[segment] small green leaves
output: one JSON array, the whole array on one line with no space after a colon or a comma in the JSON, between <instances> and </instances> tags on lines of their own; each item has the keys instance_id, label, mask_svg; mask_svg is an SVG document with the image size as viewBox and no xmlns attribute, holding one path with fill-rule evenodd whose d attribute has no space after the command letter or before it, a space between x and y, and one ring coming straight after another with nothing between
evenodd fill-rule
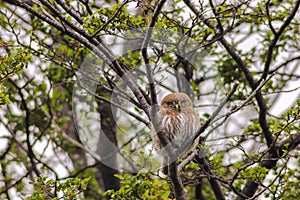
<instances>
[{"instance_id":1,"label":"small green leaves","mask_svg":"<svg viewBox=\"0 0 300 200\"><path fill-rule=\"evenodd\" d=\"M124 6L120 9L119 9L121 5L118 3L119 4L114 4L111 8L107 7L103 8L100 8L96 11L90 16L85 18L84 21L84 27L90 34L94 34L95 32L99 30L108 31L117 31L126 30L130 28L140 28L145 27L145 20L142 16L136 17L131 14L126 10L126 6ZM109 22L111 23L106 23Z\"/></svg>"},{"instance_id":2,"label":"small green leaves","mask_svg":"<svg viewBox=\"0 0 300 200\"><path fill-rule=\"evenodd\" d=\"M38 177L36 182L30 182L30 184L34 184L35 188L33 195L27 198L27 200L40 200L47 199L51 198L52 200L57 199L55 194L54 193L56 188L56 192L62 192L63 196L63 199L68 200L70 199L75 200L79 200L80 198L80 194L87 189L87 186L91 178L92 177L90 177L83 179L79 179L78 177L74 178L67 179L67 180L63 182L61 181L56 181L52 179L48 179L47 177Z\"/></svg>"},{"instance_id":3,"label":"small green leaves","mask_svg":"<svg viewBox=\"0 0 300 200\"><path fill-rule=\"evenodd\" d=\"M251 179L257 181L263 181L265 177L269 170L267 168L259 166L255 166L251 168L249 168L245 169L247 170L241 171L240 175L242 179Z\"/></svg>"},{"instance_id":4,"label":"small green leaves","mask_svg":"<svg viewBox=\"0 0 300 200\"><path fill-rule=\"evenodd\" d=\"M9 101L9 96L6 92L5 87L2 85L0 85L0 105L7 104L9 104L10 100Z\"/></svg>"},{"instance_id":5,"label":"small green leaves","mask_svg":"<svg viewBox=\"0 0 300 200\"><path fill-rule=\"evenodd\" d=\"M139 173L135 176L127 175L128 174L122 175L114 175L121 180L121 187L118 191L110 190L105 193L108 196L113 200L129 200L142 199L159 200L163 200L168 199L170 192L169 187L166 182L166 181L159 179L151 179L149 175L145 173Z\"/></svg>"},{"instance_id":6,"label":"small green leaves","mask_svg":"<svg viewBox=\"0 0 300 200\"><path fill-rule=\"evenodd\" d=\"M9 96L6 91L6 89L2 83L8 78L16 74L17 74L21 73L24 67L26 67L31 58L32 55L21 48L18 48L9 55L0 55L0 105L7 104L11 101L9 101ZM7 44L3 44L2 40L1 42L0 40L0 46L3 45L9 45Z\"/></svg>"}]
</instances>

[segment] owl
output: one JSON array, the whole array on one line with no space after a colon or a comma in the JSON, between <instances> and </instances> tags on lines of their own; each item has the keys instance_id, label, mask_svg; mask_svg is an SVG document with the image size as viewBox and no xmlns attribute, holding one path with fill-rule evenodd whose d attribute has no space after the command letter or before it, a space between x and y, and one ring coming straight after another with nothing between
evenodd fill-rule
<instances>
[{"instance_id":1,"label":"owl","mask_svg":"<svg viewBox=\"0 0 300 200\"><path fill-rule=\"evenodd\" d=\"M197 115L193 108L192 102L188 95L184 93L171 93L163 98L161 102L159 110L157 114L158 116L158 120L161 124L161 133L165 134L168 141L172 143L171 147L176 149L172 149L176 154L177 157L183 156L189 150L195 146L199 141L192 141L195 135L200 126L199 120ZM164 159L163 166L174 161L170 160L166 160L168 155L165 148L164 148L159 139L156 132L152 130L152 137L154 144L154 148L163 155ZM166 170L162 172L166 174Z\"/></svg>"}]
</instances>

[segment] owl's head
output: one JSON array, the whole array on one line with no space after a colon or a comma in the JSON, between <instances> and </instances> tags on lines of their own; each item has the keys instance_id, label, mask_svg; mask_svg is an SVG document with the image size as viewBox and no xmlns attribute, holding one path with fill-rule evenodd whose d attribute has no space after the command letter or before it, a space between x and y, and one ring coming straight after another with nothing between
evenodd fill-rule
<instances>
[{"instance_id":1,"label":"owl's head","mask_svg":"<svg viewBox=\"0 0 300 200\"><path fill-rule=\"evenodd\" d=\"M168 95L167 95L163 98L161 102L161 106L162 108L171 109L179 112L184 109L188 108L192 108L192 102L190 98L184 93L172 93Z\"/></svg>"}]
</instances>

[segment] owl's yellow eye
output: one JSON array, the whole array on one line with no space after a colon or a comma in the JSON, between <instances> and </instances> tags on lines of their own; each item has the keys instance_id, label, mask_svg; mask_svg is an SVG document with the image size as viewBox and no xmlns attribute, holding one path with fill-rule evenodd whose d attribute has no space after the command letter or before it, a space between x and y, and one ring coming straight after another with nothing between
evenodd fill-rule
<instances>
[{"instance_id":1,"label":"owl's yellow eye","mask_svg":"<svg viewBox=\"0 0 300 200\"><path fill-rule=\"evenodd\" d=\"M167 102L167 106L172 107L173 107L174 103L172 102Z\"/></svg>"},{"instance_id":2,"label":"owl's yellow eye","mask_svg":"<svg viewBox=\"0 0 300 200\"><path fill-rule=\"evenodd\" d=\"M180 110L180 106L179 103L173 102L167 102L167 106L172 108L176 110Z\"/></svg>"},{"instance_id":3,"label":"owl's yellow eye","mask_svg":"<svg viewBox=\"0 0 300 200\"><path fill-rule=\"evenodd\" d=\"M179 103L181 107L183 107L187 106L188 102L184 101L180 101Z\"/></svg>"}]
</instances>

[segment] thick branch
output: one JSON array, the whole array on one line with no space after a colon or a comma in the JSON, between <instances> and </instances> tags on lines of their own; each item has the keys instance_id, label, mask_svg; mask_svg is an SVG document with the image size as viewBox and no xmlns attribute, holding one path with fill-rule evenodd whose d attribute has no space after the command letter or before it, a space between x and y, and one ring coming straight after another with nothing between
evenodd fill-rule
<instances>
[{"instance_id":1,"label":"thick branch","mask_svg":"<svg viewBox=\"0 0 300 200\"><path fill-rule=\"evenodd\" d=\"M120 179L114 176L115 174L119 174L118 168L117 151L118 147L117 136L117 125L114 116L116 110L112 108L111 104L106 102L98 102L98 112L100 113L101 117L100 121L101 125L101 130L99 136L97 147L97 152L102 159L98 166L99 169L102 176L102 180L104 184L104 192L111 189L118 190L120 187ZM103 93L103 91L99 91L99 93Z\"/></svg>"},{"instance_id":2,"label":"thick branch","mask_svg":"<svg viewBox=\"0 0 300 200\"><path fill-rule=\"evenodd\" d=\"M266 117L267 111L267 106L265 102L261 92L259 91L258 91L255 96L257 102L260 110L259 111L259 122L264 134L268 147L269 147L273 144L273 140L274 140L271 132L270 132ZM255 90L257 86L248 68L241 58L236 52L233 47L229 44L225 38L224 37L220 39L220 41L227 51L231 56L237 63L239 67L243 72L245 76L247 81L252 89L253 90Z\"/></svg>"},{"instance_id":3,"label":"thick branch","mask_svg":"<svg viewBox=\"0 0 300 200\"><path fill-rule=\"evenodd\" d=\"M187 200L186 194L184 188L181 177L180 176L178 169L178 164L177 162L173 162L168 166L170 179L171 179L175 193L176 200Z\"/></svg>"},{"instance_id":4,"label":"thick branch","mask_svg":"<svg viewBox=\"0 0 300 200\"><path fill-rule=\"evenodd\" d=\"M157 20L159 14L166 0L160 0L157 5L155 9L150 23L143 41L141 53L145 63L146 67L146 71L150 89L151 97L151 103L152 105L156 105L157 103L157 98L156 93L154 80L153 76L153 72L150 65L150 61L147 49L151 38L152 37L153 27L154 27ZM150 113L153 114L155 113Z\"/></svg>"}]
</instances>

